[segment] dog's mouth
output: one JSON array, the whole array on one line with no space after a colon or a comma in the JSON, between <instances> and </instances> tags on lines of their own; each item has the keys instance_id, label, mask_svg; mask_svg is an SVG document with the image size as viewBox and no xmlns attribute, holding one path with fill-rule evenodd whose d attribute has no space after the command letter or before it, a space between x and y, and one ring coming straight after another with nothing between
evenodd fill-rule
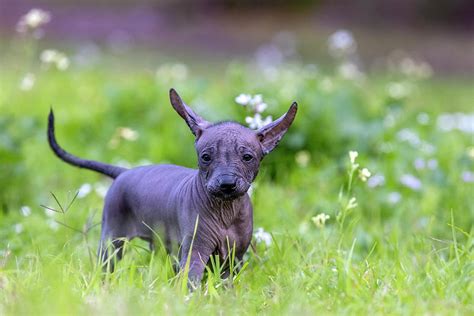
<instances>
[{"instance_id":1,"label":"dog's mouth","mask_svg":"<svg viewBox=\"0 0 474 316\"><path fill-rule=\"evenodd\" d=\"M211 195L216 198L223 200L233 200L242 196L247 192L249 186L246 186L242 181L238 181L232 186L211 186L208 188Z\"/></svg>"},{"instance_id":2,"label":"dog's mouth","mask_svg":"<svg viewBox=\"0 0 474 316\"><path fill-rule=\"evenodd\" d=\"M241 176L235 173L228 172L226 173L220 173L213 176L205 180L204 185L209 195L216 199L228 201L234 200L239 198L245 195L249 188L251 184L248 180Z\"/></svg>"},{"instance_id":3,"label":"dog's mouth","mask_svg":"<svg viewBox=\"0 0 474 316\"><path fill-rule=\"evenodd\" d=\"M233 200L244 195L246 191L242 192L239 190L216 190L210 192L212 196L226 201Z\"/></svg>"}]
</instances>

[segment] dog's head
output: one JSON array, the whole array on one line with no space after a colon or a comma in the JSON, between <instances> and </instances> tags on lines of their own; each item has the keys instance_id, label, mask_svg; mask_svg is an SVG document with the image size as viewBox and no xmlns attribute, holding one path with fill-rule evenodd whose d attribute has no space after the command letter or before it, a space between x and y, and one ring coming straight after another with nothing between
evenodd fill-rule
<instances>
[{"instance_id":1,"label":"dog's head","mask_svg":"<svg viewBox=\"0 0 474 316\"><path fill-rule=\"evenodd\" d=\"M199 163L199 172L209 193L215 197L227 200L234 199L246 193L258 173L260 161L275 148L294 120L297 110L297 104L293 103L286 114L257 131L252 130L235 122L222 122L213 124L206 121L191 110L181 99L175 90L170 89L170 98L172 106L185 121L196 138L195 145Z\"/></svg>"}]
</instances>

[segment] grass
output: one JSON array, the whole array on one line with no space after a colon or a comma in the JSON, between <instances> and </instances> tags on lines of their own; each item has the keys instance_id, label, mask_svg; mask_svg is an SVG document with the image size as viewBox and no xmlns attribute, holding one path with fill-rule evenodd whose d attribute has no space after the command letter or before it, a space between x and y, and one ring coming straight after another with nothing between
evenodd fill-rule
<instances>
[{"instance_id":1,"label":"grass","mask_svg":"<svg viewBox=\"0 0 474 316\"><path fill-rule=\"evenodd\" d=\"M347 81L329 73L306 73L303 65L282 65L277 81L265 80L244 64L230 64L222 74L191 73L184 79L176 78L171 70L163 68L158 78L148 69L118 68L107 65L92 69L73 67L65 72L42 70L32 91L22 92L17 87L20 73L5 60L0 97L0 195L0 314L226 314L427 314L466 315L474 313L473 183L462 182L461 173L472 170L472 133L439 130L436 120L443 112L472 112L472 81L431 79L423 81L393 75L371 76L364 82ZM224 282L210 269L201 289L189 294L183 286L184 278L173 272L174 257L168 257L160 246L151 254L142 242L135 240L127 244L125 257L115 272L104 277L95 264L102 202L101 190L109 181L93 173L73 168L55 158L48 147L45 135L47 113L52 105L56 115L58 140L68 150L82 157L115 163L141 164L145 160L196 166L191 133L168 104L167 93L174 86L193 108L209 120L235 119L243 123L246 111L233 102L238 93L262 93L274 118L284 113L294 99L301 104L295 124L283 142L264 162L254 190L255 227L271 233L272 241L269 245L255 240L242 271ZM413 88L407 97L394 98L387 93L387 85L394 81L408 83ZM363 167L384 178L384 183L372 188L358 178L358 172ZM132 142L117 136L116 144L109 142L123 125L136 130L140 137ZM410 173L422 182L419 189L401 185L400 177ZM71 202L77 191L85 183L91 184L92 192ZM331 216L324 225L316 226L311 218L323 212ZM357 149L359 168L352 171L348 153ZM433 167L415 168L414 161L435 161ZM409 130L418 137L418 142L400 136L400 132ZM419 123L421 112L430 119L425 123ZM357 207L347 206L352 197L356 197ZM55 209L49 212L40 204Z\"/></svg>"}]
</instances>

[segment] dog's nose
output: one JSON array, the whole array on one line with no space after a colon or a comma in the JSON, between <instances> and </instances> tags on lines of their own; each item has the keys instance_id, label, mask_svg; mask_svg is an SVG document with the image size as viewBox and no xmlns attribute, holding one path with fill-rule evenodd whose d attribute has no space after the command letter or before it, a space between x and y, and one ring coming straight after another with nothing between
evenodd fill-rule
<instances>
[{"instance_id":1,"label":"dog's nose","mask_svg":"<svg viewBox=\"0 0 474 316\"><path fill-rule=\"evenodd\" d=\"M236 186L236 178L235 178L231 176L224 176L220 179L219 184L220 190L226 193L229 193L235 190Z\"/></svg>"}]
</instances>

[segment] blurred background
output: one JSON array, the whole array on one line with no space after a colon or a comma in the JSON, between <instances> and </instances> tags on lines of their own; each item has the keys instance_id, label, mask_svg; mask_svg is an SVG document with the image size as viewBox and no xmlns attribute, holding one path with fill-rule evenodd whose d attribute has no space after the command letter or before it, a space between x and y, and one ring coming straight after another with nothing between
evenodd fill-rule
<instances>
[{"instance_id":1,"label":"blurred background","mask_svg":"<svg viewBox=\"0 0 474 316\"><path fill-rule=\"evenodd\" d=\"M164 314L183 314L183 307L221 315L223 310L276 314L354 313L363 314L433 314L472 313L472 278L474 213L474 2L469 0L310 1L114 0L0 0L0 293L0 314L110 314L112 305L121 314L150 314L162 309ZM52 154L46 139L47 114L53 107L59 144L77 156L129 167L154 163L173 163L195 168L197 164L191 132L169 104L168 91L172 86L198 114L210 121L234 120L255 130L285 113L293 100L299 103L297 118L276 150L264 159L251 194L254 206L256 247L248 253L249 265L234 288L208 283L209 297L194 296L199 305L175 295L176 276L164 254L153 256L143 247L137 247L110 283L97 276L95 253L100 231L101 208L111 179L66 165ZM224 295L216 301L215 289Z\"/></svg>"},{"instance_id":2,"label":"blurred background","mask_svg":"<svg viewBox=\"0 0 474 316\"><path fill-rule=\"evenodd\" d=\"M111 1L97 0L67 1L51 0L41 1L3 0L0 5L0 30L2 37L2 55L10 45L18 19L30 9L36 7L51 11L53 18L42 29L47 36L42 40L49 43L58 41L76 61L84 63L96 63L103 53L107 55L104 59L118 59L134 56L129 60L153 68L166 57L173 59L201 61L207 64L228 63L230 59L254 58L269 50L268 43L274 41L284 48L283 55L323 66L329 62L326 42L329 35L339 29L349 29L358 41L359 56L368 69L378 69L382 59L395 51L402 50L429 63L438 75L472 76L474 69L474 46L473 42L474 6L470 0L442 1L415 0L313 1L308 0L288 1L229 1L183 0L155 1L149 0L129 1L125 0Z\"/></svg>"}]
</instances>

